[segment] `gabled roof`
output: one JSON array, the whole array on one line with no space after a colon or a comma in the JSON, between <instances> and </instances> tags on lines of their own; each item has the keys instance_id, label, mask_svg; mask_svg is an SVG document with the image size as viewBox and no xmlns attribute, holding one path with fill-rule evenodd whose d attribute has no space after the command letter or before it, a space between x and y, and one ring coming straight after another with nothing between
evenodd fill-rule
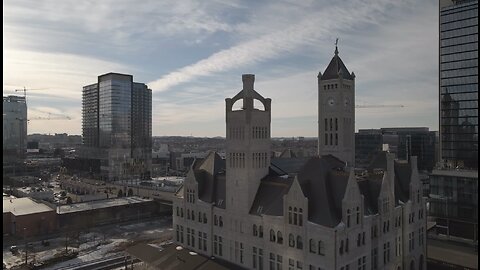
<instances>
[{"instance_id":1,"label":"gabled roof","mask_svg":"<svg viewBox=\"0 0 480 270\"><path fill-rule=\"evenodd\" d=\"M215 152L211 152L203 159L199 160L194 163L193 167L195 178L198 184L198 195L199 199L205 202L211 203L215 203L218 207L225 208L225 195L226 191L225 178L225 161Z\"/></svg>"},{"instance_id":2,"label":"gabled roof","mask_svg":"<svg viewBox=\"0 0 480 270\"><path fill-rule=\"evenodd\" d=\"M343 79L352 80L354 80L354 76L350 73L341 59L338 55L338 49L336 48L334 57L332 59L324 72L321 77L321 80L339 79L339 74L342 74Z\"/></svg>"}]
</instances>

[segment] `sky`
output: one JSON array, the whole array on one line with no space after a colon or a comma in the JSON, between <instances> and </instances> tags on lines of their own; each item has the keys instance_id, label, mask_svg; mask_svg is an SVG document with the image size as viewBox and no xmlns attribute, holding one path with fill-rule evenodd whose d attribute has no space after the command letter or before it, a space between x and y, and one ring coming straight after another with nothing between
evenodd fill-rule
<instances>
[{"instance_id":1,"label":"sky","mask_svg":"<svg viewBox=\"0 0 480 270\"><path fill-rule=\"evenodd\" d=\"M235 96L242 88L241 74L255 74L255 90L263 96L272 99L272 115L271 132L273 137L317 136L317 74L325 70L334 53L337 37L339 54L348 69L356 75L355 101L357 105L401 105L405 107L356 108L355 129L390 127L428 127L432 130L438 130L438 0L357 0L353 1L295 0L252 1L230 0L195 1L191 0L154 0L150 1L116 0L42 0L4 0L3 5L3 95L24 94L14 90L27 88L28 118L66 115L72 119L48 120L31 119L28 125L28 133L58 133L81 134L82 87L96 82L98 76L110 72L131 74L136 82L145 82L152 91L152 127L154 136L225 136L225 98Z\"/></svg>"}]
</instances>

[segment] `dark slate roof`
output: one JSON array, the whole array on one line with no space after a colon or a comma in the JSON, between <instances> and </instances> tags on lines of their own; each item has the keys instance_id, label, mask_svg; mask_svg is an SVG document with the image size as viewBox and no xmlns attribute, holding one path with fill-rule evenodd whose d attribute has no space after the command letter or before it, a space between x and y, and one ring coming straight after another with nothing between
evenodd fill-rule
<instances>
[{"instance_id":1,"label":"dark slate roof","mask_svg":"<svg viewBox=\"0 0 480 270\"><path fill-rule=\"evenodd\" d=\"M401 160L394 160L394 168L395 178L394 179L395 199L397 205L399 201L403 202L407 202L409 199L409 187L411 179L411 165L407 161ZM387 161L386 152L380 152L374 159L368 167L369 175L373 174L373 169L380 169L386 171L387 169Z\"/></svg>"},{"instance_id":2,"label":"dark slate roof","mask_svg":"<svg viewBox=\"0 0 480 270\"><path fill-rule=\"evenodd\" d=\"M283 196L287 193L291 186L293 182L293 177L269 176L261 180L258 190L250 211L250 214L258 215L263 214L274 216L283 216Z\"/></svg>"},{"instance_id":3,"label":"dark slate roof","mask_svg":"<svg viewBox=\"0 0 480 270\"><path fill-rule=\"evenodd\" d=\"M341 221L341 202L344 196L349 174L343 170L345 163L330 155L312 158L307 162L298 175L298 180L304 194L308 199L309 205L308 217L309 221L322 225L332 227L336 226Z\"/></svg>"},{"instance_id":4,"label":"dark slate roof","mask_svg":"<svg viewBox=\"0 0 480 270\"><path fill-rule=\"evenodd\" d=\"M378 213L378 198L380 193L383 177L383 173L379 173L375 174L371 173L366 177L362 178L357 181L361 193L364 197L365 214L369 215L372 214Z\"/></svg>"},{"instance_id":5,"label":"dark slate roof","mask_svg":"<svg viewBox=\"0 0 480 270\"><path fill-rule=\"evenodd\" d=\"M271 170L278 172L281 176L282 172L285 174L295 174L299 172L309 159L310 158L302 157L291 157L289 158L272 158L271 161Z\"/></svg>"},{"instance_id":6,"label":"dark slate roof","mask_svg":"<svg viewBox=\"0 0 480 270\"><path fill-rule=\"evenodd\" d=\"M203 255L199 254L192 255L189 250L184 248L180 250L176 250L177 245L171 244L165 246L161 249L143 243L130 247L125 251L132 256L139 259L148 266L153 269L176 270L194 270L207 269L212 270L245 269L225 261L218 258L214 260Z\"/></svg>"},{"instance_id":7,"label":"dark slate roof","mask_svg":"<svg viewBox=\"0 0 480 270\"><path fill-rule=\"evenodd\" d=\"M321 80L337 79L339 78L339 74L341 73L343 78L349 80L353 80L354 78L348 70L341 59L338 55L338 51L336 49L334 57L332 59L324 72L321 76Z\"/></svg>"},{"instance_id":8,"label":"dark slate roof","mask_svg":"<svg viewBox=\"0 0 480 270\"><path fill-rule=\"evenodd\" d=\"M279 156L279 158L293 158L297 157L295 153L290 149L285 149Z\"/></svg>"},{"instance_id":9,"label":"dark slate roof","mask_svg":"<svg viewBox=\"0 0 480 270\"><path fill-rule=\"evenodd\" d=\"M193 165L194 172L195 178L198 184L199 192L199 199L205 202L211 203L215 203L218 207L225 208L225 196L226 190L225 179L225 161L215 152L211 152L203 159L197 159Z\"/></svg>"},{"instance_id":10,"label":"dark slate roof","mask_svg":"<svg viewBox=\"0 0 480 270\"><path fill-rule=\"evenodd\" d=\"M332 227L336 226L339 222L341 218L341 202L343 198L348 179L348 173L343 170L345 163L334 157L330 155L326 156L311 158L303 162L303 166L298 171L298 180L303 192L308 199L309 205L308 219L313 222L319 224ZM263 214L275 216L283 216L283 198L288 192L294 180L294 176L286 176L270 175L262 179L251 209L249 213L257 215Z\"/></svg>"}]
</instances>

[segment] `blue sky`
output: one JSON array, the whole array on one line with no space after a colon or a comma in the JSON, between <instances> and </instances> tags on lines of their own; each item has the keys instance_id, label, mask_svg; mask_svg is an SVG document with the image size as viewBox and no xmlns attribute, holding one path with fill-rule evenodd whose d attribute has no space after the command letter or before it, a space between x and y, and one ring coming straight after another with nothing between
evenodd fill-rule
<instances>
[{"instance_id":1,"label":"blue sky","mask_svg":"<svg viewBox=\"0 0 480 270\"><path fill-rule=\"evenodd\" d=\"M81 87L95 82L98 75L113 72L133 74L135 81L147 83L153 91L153 135L225 136L225 97L233 97L242 87L241 74L253 72L256 76L255 88L261 94L272 99L272 136L317 136L317 74L324 71L333 55L335 38L339 38L339 54L349 70L356 73L356 103L361 105L402 104L405 108L356 108L356 129L404 126L425 126L438 131L438 0L414 0L302 1L290 0L262 1L218 0L208 1L178 0L146 1L6 0L4 4L3 62L3 95L10 95L18 88L47 88L28 92L29 117L46 116L46 112L69 115L73 120L32 120L29 124L29 133L60 133L81 134Z\"/></svg>"}]
</instances>

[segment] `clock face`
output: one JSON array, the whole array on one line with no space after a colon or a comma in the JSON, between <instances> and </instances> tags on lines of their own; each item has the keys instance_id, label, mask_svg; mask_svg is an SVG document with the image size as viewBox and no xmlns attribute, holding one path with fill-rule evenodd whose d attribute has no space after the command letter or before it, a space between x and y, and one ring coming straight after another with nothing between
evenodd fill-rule
<instances>
[{"instance_id":1,"label":"clock face","mask_svg":"<svg viewBox=\"0 0 480 270\"><path fill-rule=\"evenodd\" d=\"M346 106L350 105L350 101L349 98L345 98L344 103L345 107Z\"/></svg>"},{"instance_id":2,"label":"clock face","mask_svg":"<svg viewBox=\"0 0 480 270\"><path fill-rule=\"evenodd\" d=\"M327 100L327 104L330 106L334 106L335 102L336 101L332 98L330 98Z\"/></svg>"}]
</instances>

